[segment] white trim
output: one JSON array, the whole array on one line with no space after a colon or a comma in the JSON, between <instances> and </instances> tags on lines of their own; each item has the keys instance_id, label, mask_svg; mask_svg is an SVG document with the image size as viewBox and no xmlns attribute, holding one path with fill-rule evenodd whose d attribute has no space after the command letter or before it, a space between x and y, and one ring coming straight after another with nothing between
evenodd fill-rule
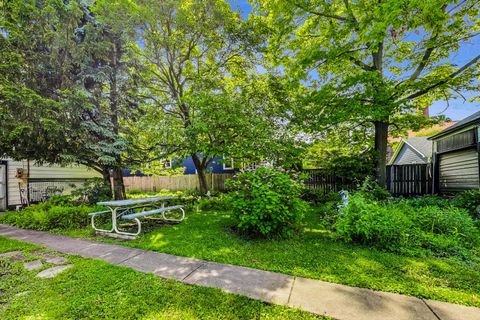
<instances>
[{"instance_id":1,"label":"white trim","mask_svg":"<svg viewBox=\"0 0 480 320\"><path fill-rule=\"evenodd\" d=\"M223 162L223 170L234 170L234 160L233 158L229 159L231 160L231 167L227 167L226 164L225 157L224 155L222 156L224 161Z\"/></svg>"},{"instance_id":2,"label":"white trim","mask_svg":"<svg viewBox=\"0 0 480 320\"><path fill-rule=\"evenodd\" d=\"M404 144L406 144L428 161L428 157L417 149L410 143L405 139L402 138L399 144L395 150L394 154L390 160L388 165L394 165L394 162L398 156L398 155L403 147Z\"/></svg>"},{"instance_id":3,"label":"white trim","mask_svg":"<svg viewBox=\"0 0 480 320\"><path fill-rule=\"evenodd\" d=\"M169 169L173 168L172 167L172 161L167 159L165 160L164 161L164 168Z\"/></svg>"},{"instance_id":4,"label":"white trim","mask_svg":"<svg viewBox=\"0 0 480 320\"><path fill-rule=\"evenodd\" d=\"M424 154L417 149L411 144L407 141L405 139L405 143L407 144L418 153L425 158L427 158Z\"/></svg>"},{"instance_id":5,"label":"white trim","mask_svg":"<svg viewBox=\"0 0 480 320\"><path fill-rule=\"evenodd\" d=\"M395 150L393 155L389 162L389 165L393 165L395 160L400 152L400 151L405 143L404 139L402 138L399 143Z\"/></svg>"}]
</instances>

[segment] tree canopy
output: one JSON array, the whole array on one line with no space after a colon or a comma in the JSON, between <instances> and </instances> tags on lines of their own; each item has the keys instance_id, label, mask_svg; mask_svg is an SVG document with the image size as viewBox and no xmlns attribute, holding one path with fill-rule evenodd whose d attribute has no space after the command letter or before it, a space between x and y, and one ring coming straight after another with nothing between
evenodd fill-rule
<instances>
[{"instance_id":1,"label":"tree canopy","mask_svg":"<svg viewBox=\"0 0 480 320\"><path fill-rule=\"evenodd\" d=\"M272 100L271 89L275 81L267 75L256 75L256 68L260 63L256 47L259 37L248 21L243 21L238 13L232 10L229 4L222 0L202 1L164 1L159 5L157 1L141 1L137 7L138 25L142 40L138 45L137 52L141 59L140 71L143 87L142 93L147 111L138 136L144 144L154 144L158 146L155 155L174 154L180 157L192 157L198 174L201 189L204 193L208 188L205 173L207 166L217 156L225 156L256 160L263 157L271 157L275 150L275 142L282 140L279 135L281 124L277 111L278 101ZM283 139L281 143L286 146L287 140Z\"/></svg>"},{"instance_id":2,"label":"tree canopy","mask_svg":"<svg viewBox=\"0 0 480 320\"><path fill-rule=\"evenodd\" d=\"M371 123L375 133L375 147L377 154L377 178L380 183L385 184L386 147L389 129L393 126L415 126L421 123L422 111L435 100L448 99L461 91L478 89L478 78L480 54L474 56L468 61L455 61L456 52L479 34L479 5L477 1L398 1L394 0L378 1L324 1L312 0L306 1L258 0L257 10L271 30L269 42L269 58L294 81L303 80L302 84L308 87L304 104L296 110L299 117L305 119L307 124L320 130L332 124L349 123Z\"/></svg>"},{"instance_id":3,"label":"tree canopy","mask_svg":"<svg viewBox=\"0 0 480 320\"><path fill-rule=\"evenodd\" d=\"M308 153L310 162L337 170L344 169L356 155L369 162L374 162L378 182L385 183L387 136L411 129L418 129L440 119L425 118L425 111L434 101L451 99L465 91L479 91L480 53L459 61L457 53L479 38L479 1L358 0L309 1L291 0L252 0L254 10L246 20L224 0L148 0L0 1L2 15L0 21L0 155L54 163L80 163L102 173L106 181L113 177L115 198L125 197L121 169L177 158L192 158L198 173L201 190L205 193L208 188L205 172L210 162L221 156L250 162L269 160L284 166L297 166L300 152L307 142L320 139ZM361 162L362 169L369 164Z\"/></svg>"}]
</instances>

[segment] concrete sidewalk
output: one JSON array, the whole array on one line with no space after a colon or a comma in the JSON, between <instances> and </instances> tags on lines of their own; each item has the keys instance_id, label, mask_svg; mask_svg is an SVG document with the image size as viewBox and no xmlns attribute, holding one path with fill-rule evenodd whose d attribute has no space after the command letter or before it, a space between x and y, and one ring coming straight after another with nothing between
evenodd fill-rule
<instances>
[{"instance_id":1,"label":"concrete sidewalk","mask_svg":"<svg viewBox=\"0 0 480 320\"><path fill-rule=\"evenodd\" d=\"M232 265L217 263L114 245L79 239L37 231L25 230L0 224L0 235L27 242L39 244L62 253L103 260L115 265L126 266L141 272L151 272L160 277L177 280L185 283L217 288L267 302L295 307L317 314L345 320L383 320L387 319L410 320L480 320L480 308L470 307L391 293L381 292L281 274Z\"/></svg>"}]
</instances>

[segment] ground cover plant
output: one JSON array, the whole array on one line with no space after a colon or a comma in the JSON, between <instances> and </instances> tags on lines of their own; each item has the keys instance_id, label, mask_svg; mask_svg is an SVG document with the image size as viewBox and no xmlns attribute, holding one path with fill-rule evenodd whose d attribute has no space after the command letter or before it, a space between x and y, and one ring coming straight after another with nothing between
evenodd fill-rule
<instances>
[{"instance_id":1,"label":"ground cover plant","mask_svg":"<svg viewBox=\"0 0 480 320\"><path fill-rule=\"evenodd\" d=\"M36 271L29 272L23 269L21 261L11 261L5 258L0 258L1 272L0 293L0 318L5 320L22 318L63 319L217 319L318 319L322 318L308 313L286 307L267 304L236 295L224 293L217 289L186 285L175 281L160 279L151 274L143 274L124 267L114 266L101 261L76 257L67 257L74 266L51 279L43 279L35 278ZM1 237L0 238L0 253L20 249L30 259L35 259L35 253L31 251L40 247Z\"/></svg>"},{"instance_id":2,"label":"ground cover plant","mask_svg":"<svg viewBox=\"0 0 480 320\"><path fill-rule=\"evenodd\" d=\"M350 195L348 206L338 213L334 228L338 236L345 241L354 242L375 246L382 249L412 255L460 256L465 257L471 254L470 250L478 248L480 241L480 234L473 219L465 209L456 207L452 204L440 206L427 202L422 205L419 200L384 201L378 201L370 198L361 192Z\"/></svg>"},{"instance_id":3,"label":"ground cover plant","mask_svg":"<svg viewBox=\"0 0 480 320\"><path fill-rule=\"evenodd\" d=\"M87 226L89 222L88 213L104 210L101 206L72 203L70 197L58 197L49 201L30 206L19 211L11 211L0 215L0 223L7 223L18 227L39 230L46 230L69 229L81 228Z\"/></svg>"}]
</instances>

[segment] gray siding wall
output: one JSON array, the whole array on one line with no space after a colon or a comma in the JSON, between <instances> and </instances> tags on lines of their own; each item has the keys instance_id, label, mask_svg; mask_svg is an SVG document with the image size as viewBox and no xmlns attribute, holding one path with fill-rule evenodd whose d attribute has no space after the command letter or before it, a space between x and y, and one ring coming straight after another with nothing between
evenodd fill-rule
<instances>
[{"instance_id":1,"label":"gray siding wall","mask_svg":"<svg viewBox=\"0 0 480 320\"><path fill-rule=\"evenodd\" d=\"M419 153L412 148L407 144L403 144L403 146L396 158L393 164L396 165L414 164L427 163L427 160Z\"/></svg>"},{"instance_id":2,"label":"gray siding wall","mask_svg":"<svg viewBox=\"0 0 480 320\"><path fill-rule=\"evenodd\" d=\"M457 192L469 189L479 188L479 176L478 157L478 153L476 149L468 149L444 154L440 155L439 160L439 172L440 170L439 184L440 192L445 193Z\"/></svg>"}]
</instances>

